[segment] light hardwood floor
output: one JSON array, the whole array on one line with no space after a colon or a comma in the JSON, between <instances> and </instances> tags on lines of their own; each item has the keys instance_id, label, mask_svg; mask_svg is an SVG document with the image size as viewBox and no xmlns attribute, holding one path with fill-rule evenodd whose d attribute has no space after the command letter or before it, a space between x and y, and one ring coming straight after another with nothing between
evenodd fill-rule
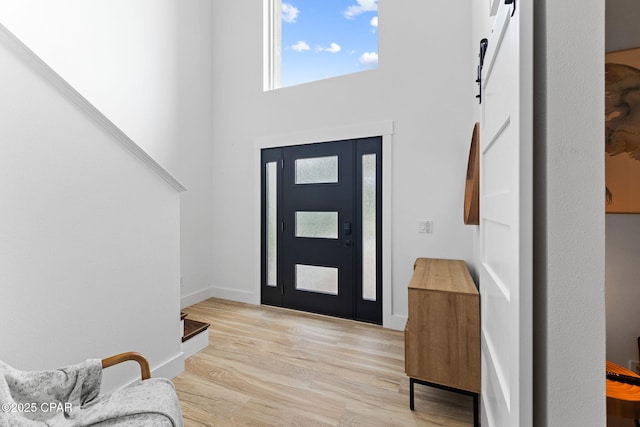
<instances>
[{"instance_id":1,"label":"light hardwood floor","mask_svg":"<svg viewBox=\"0 0 640 427\"><path fill-rule=\"evenodd\" d=\"M472 401L470 397L419 385L415 386L415 412L409 409L409 382L404 372L404 333L368 324L265 306L256 306L216 299L210 299L183 310L192 318L210 323L208 347L187 359L185 372L173 379L182 407L186 426L466 426L472 426Z\"/></svg>"}]
</instances>

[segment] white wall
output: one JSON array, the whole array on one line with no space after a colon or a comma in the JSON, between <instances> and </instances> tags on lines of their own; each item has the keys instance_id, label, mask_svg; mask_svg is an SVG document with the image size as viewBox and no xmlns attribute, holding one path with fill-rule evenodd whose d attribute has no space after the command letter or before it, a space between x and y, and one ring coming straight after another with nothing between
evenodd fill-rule
<instances>
[{"instance_id":1,"label":"white wall","mask_svg":"<svg viewBox=\"0 0 640 427\"><path fill-rule=\"evenodd\" d=\"M603 129L604 108L602 98L604 90L604 2L597 0L576 1L543 1L535 3L535 61L534 200L534 425L556 426L575 425L605 425L604 370L605 361L604 248L605 225L603 203L604 176Z\"/></svg>"},{"instance_id":2,"label":"white wall","mask_svg":"<svg viewBox=\"0 0 640 427\"><path fill-rule=\"evenodd\" d=\"M182 195L181 216L181 243L182 307L187 306L205 299L211 295L214 273L212 265L213 237L213 211L214 207L212 153L212 83L213 33L212 26L213 2L209 0L193 0L185 1L175 0L175 18L177 22L177 50L175 59L177 70L177 96L176 113L177 139L173 141L173 153L166 166L190 189ZM216 204L215 209L221 209L220 205Z\"/></svg>"},{"instance_id":3,"label":"white wall","mask_svg":"<svg viewBox=\"0 0 640 427\"><path fill-rule=\"evenodd\" d=\"M132 139L187 186L190 191L184 194L181 208L183 304L193 303L202 293L207 294L212 283L211 246L212 191L211 186L211 24L212 2L205 0L96 0L89 2L81 0L30 0L20 1L0 0L0 21L6 26Z\"/></svg>"},{"instance_id":4,"label":"white wall","mask_svg":"<svg viewBox=\"0 0 640 427\"><path fill-rule=\"evenodd\" d=\"M138 351L146 355L156 374L172 376L184 369L180 349L179 294L179 193L141 159L136 156L76 103L63 96L59 86L34 71L39 67L28 61L29 55L17 56L16 44L1 34L0 39L0 117L2 121L0 128L0 197L3 207L0 211L0 344L0 359L18 368L28 370L50 369L92 358L102 358L125 351ZM107 390L134 379L134 368L108 370L104 383Z\"/></svg>"},{"instance_id":5,"label":"white wall","mask_svg":"<svg viewBox=\"0 0 640 427\"><path fill-rule=\"evenodd\" d=\"M161 164L166 165L171 159L176 146L177 128L175 117L177 106L177 88L175 84L177 76L176 52L178 42L174 0L100 0L88 2L81 0L31 0L21 1L1 0L0 5L1 22L86 98Z\"/></svg>"},{"instance_id":6,"label":"white wall","mask_svg":"<svg viewBox=\"0 0 640 427\"><path fill-rule=\"evenodd\" d=\"M214 109L213 113L214 157L214 199L225 205L214 212L214 261L216 295L252 302L260 301L253 273L257 267L252 255L261 238L252 228L254 212L260 208L254 194L254 139L266 136L331 128L392 119L395 126L392 148L392 193L383 195L392 199L392 312L401 318L407 314L407 287L415 257L436 257L472 260L472 230L464 225L462 220L464 180L472 122L473 93L469 91L469 69L474 66L468 48L470 17L468 6L458 2L426 2L415 0L400 2L381 2L379 13L379 69L263 93L262 35L263 21L261 0L214 4ZM421 218L434 221L434 234L418 234L418 222Z\"/></svg>"}]
</instances>

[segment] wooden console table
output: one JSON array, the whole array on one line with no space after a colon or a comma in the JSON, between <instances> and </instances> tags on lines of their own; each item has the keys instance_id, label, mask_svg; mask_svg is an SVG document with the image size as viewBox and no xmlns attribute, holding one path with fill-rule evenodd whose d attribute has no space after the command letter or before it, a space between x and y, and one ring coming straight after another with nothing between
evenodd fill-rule
<instances>
[{"instance_id":1,"label":"wooden console table","mask_svg":"<svg viewBox=\"0 0 640 427\"><path fill-rule=\"evenodd\" d=\"M408 295L408 318L405 330L405 372L410 378L410 408L414 410L414 383L440 388L472 396L474 407L474 425L479 426L478 401L480 389L480 319L479 294L464 261L436 259L418 258L415 263L413 276L409 284Z\"/></svg>"}]
</instances>

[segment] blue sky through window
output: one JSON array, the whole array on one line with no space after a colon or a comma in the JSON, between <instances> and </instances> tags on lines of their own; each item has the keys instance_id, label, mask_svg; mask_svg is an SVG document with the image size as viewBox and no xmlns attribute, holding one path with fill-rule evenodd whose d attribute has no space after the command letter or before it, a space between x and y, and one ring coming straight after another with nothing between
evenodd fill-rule
<instances>
[{"instance_id":1,"label":"blue sky through window","mask_svg":"<svg viewBox=\"0 0 640 427\"><path fill-rule=\"evenodd\" d=\"M356 72L377 67L378 61L378 11L378 0L282 0L282 87L288 86Z\"/></svg>"}]
</instances>

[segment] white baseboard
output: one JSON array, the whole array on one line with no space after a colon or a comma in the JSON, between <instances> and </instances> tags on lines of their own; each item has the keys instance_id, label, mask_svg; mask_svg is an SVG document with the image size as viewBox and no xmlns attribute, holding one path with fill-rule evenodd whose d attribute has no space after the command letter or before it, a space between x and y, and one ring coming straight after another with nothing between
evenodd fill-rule
<instances>
[{"instance_id":1,"label":"white baseboard","mask_svg":"<svg viewBox=\"0 0 640 427\"><path fill-rule=\"evenodd\" d=\"M214 296L214 288L210 287L187 295L181 295L181 309L195 304L205 300Z\"/></svg>"},{"instance_id":2,"label":"white baseboard","mask_svg":"<svg viewBox=\"0 0 640 427\"><path fill-rule=\"evenodd\" d=\"M260 295L253 292L247 291L241 291L233 289L225 288L213 287L213 297L256 305L260 305Z\"/></svg>"},{"instance_id":3,"label":"white baseboard","mask_svg":"<svg viewBox=\"0 0 640 427\"><path fill-rule=\"evenodd\" d=\"M101 389L101 393L107 394L119 389L122 389L140 381L140 369L136 366L130 365L128 370L131 374L126 374L122 372L118 372L116 367L116 371L103 373ZM168 360L157 366L151 366L151 378L166 378L171 379L177 376L183 372L185 367L183 353L181 351Z\"/></svg>"},{"instance_id":4,"label":"white baseboard","mask_svg":"<svg viewBox=\"0 0 640 427\"><path fill-rule=\"evenodd\" d=\"M402 315L398 315L392 314L388 322L385 322L384 327L390 329L397 330L401 331L405 329L405 327L407 320L407 316Z\"/></svg>"},{"instance_id":5,"label":"white baseboard","mask_svg":"<svg viewBox=\"0 0 640 427\"><path fill-rule=\"evenodd\" d=\"M171 379L177 376L183 372L185 367L184 358L182 351L157 367L151 367L151 378L164 378ZM137 369L135 377L117 385L111 384L105 387L103 386L102 390L105 394L110 393L116 390L128 387L140 381L140 373Z\"/></svg>"},{"instance_id":6,"label":"white baseboard","mask_svg":"<svg viewBox=\"0 0 640 427\"><path fill-rule=\"evenodd\" d=\"M181 296L181 309L198 303L212 297L251 304L258 305L260 304L260 294L256 295L254 292L218 287L210 287L205 289Z\"/></svg>"},{"instance_id":7,"label":"white baseboard","mask_svg":"<svg viewBox=\"0 0 640 427\"><path fill-rule=\"evenodd\" d=\"M185 367L184 361L184 357L182 351L170 359L163 363L158 366L152 368L152 378L166 378L170 379L175 377L183 372Z\"/></svg>"}]
</instances>

